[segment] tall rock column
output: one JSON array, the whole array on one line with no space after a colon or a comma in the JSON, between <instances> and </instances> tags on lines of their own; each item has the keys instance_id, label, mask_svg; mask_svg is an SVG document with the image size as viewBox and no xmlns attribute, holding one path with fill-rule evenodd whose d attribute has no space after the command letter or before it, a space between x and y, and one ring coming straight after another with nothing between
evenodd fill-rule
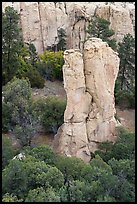
<instances>
[{"instance_id":1,"label":"tall rock column","mask_svg":"<svg viewBox=\"0 0 137 204\"><path fill-rule=\"evenodd\" d=\"M118 72L119 63L119 59L116 52L115 52L104 42L100 39L96 38L91 38L85 43L84 48L84 52L82 55L79 50L66 50L64 54L65 63L63 67L64 87L66 91L67 97L67 106L64 115L64 123L59 129L57 134L55 137L53 146L58 153L64 154L68 156L75 156L80 158L87 162L90 160L90 152L94 152L97 148L98 142L109 140L114 140L115 136L115 120L114 116L115 112L114 95L114 88L115 82Z\"/></svg>"},{"instance_id":2,"label":"tall rock column","mask_svg":"<svg viewBox=\"0 0 137 204\"><path fill-rule=\"evenodd\" d=\"M88 92L92 97L92 102L90 105L90 111L86 122L87 128L87 135L89 142L89 147L90 151L94 152L96 150L98 142L102 142L107 140L112 141L115 139L115 128L116 122L114 117L115 113L115 106L114 91L115 83L117 76L119 68L119 58L116 52L115 52L108 46L106 42L102 42L102 40L97 38L91 38L85 43L84 48L83 61L84 59L84 68L85 80L86 88Z\"/></svg>"}]
</instances>

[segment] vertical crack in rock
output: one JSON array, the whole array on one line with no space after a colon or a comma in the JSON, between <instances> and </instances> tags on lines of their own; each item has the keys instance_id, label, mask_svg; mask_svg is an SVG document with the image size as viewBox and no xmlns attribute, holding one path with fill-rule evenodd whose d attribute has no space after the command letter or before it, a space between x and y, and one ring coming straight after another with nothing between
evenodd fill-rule
<instances>
[{"instance_id":1,"label":"vertical crack in rock","mask_svg":"<svg viewBox=\"0 0 137 204\"><path fill-rule=\"evenodd\" d=\"M21 17L23 9L22 8L22 4L20 2L19 6L20 12L20 20L19 24L21 28L21 32L23 28ZM24 33L24 32L21 33L23 41L25 42Z\"/></svg>"},{"instance_id":2,"label":"vertical crack in rock","mask_svg":"<svg viewBox=\"0 0 137 204\"><path fill-rule=\"evenodd\" d=\"M94 11L93 17L94 17L98 16L96 14L98 7L98 5L96 5L96 7Z\"/></svg>"},{"instance_id":3,"label":"vertical crack in rock","mask_svg":"<svg viewBox=\"0 0 137 204\"><path fill-rule=\"evenodd\" d=\"M115 112L114 97L114 87L116 78L118 73L119 63L119 59L117 53L112 50L105 42L98 38L90 38L84 45L84 51L83 55L78 49L65 50L64 55L65 63L63 67L64 87L66 91L67 97L67 104L66 109L64 115L64 124L59 128L58 132L55 136L53 146L58 153L64 154L68 156L75 156L80 158L87 162L89 162L91 158L91 152L94 152L97 148L98 143L109 140L114 142L115 136L115 121L114 116Z\"/></svg>"},{"instance_id":4,"label":"vertical crack in rock","mask_svg":"<svg viewBox=\"0 0 137 204\"><path fill-rule=\"evenodd\" d=\"M66 2L64 2L64 4L65 14L68 15L66 4Z\"/></svg>"},{"instance_id":5,"label":"vertical crack in rock","mask_svg":"<svg viewBox=\"0 0 137 204\"><path fill-rule=\"evenodd\" d=\"M42 41L42 47L43 51L42 49L43 53L45 49L44 47L44 43L43 32L42 26L41 13L40 7L39 3L41 2L37 2L38 4L38 11L40 22L40 29Z\"/></svg>"},{"instance_id":6,"label":"vertical crack in rock","mask_svg":"<svg viewBox=\"0 0 137 204\"><path fill-rule=\"evenodd\" d=\"M79 50L81 46L80 47L81 43L81 33L80 35L81 31L81 28L79 26Z\"/></svg>"}]
</instances>

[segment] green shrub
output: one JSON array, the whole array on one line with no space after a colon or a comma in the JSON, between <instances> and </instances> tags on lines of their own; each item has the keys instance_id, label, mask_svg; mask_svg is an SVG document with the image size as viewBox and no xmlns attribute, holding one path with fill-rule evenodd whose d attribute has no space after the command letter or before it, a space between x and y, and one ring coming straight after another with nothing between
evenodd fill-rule
<instances>
[{"instance_id":1,"label":"green shrub","mask_svg":"<svg viewBox=\"0 0 137 204\"><path fill-rule=\"evenodd\" d=\"M34 87L39 88L43 88L45 83L45 80L44 79L37 70L36 68L31 68L30 71L29 69L25 75L27 77L28 77L29 80L32 88Z\"/></svg>"},{"instance_id":2,"label":"green shrub","mask_svg":"<svg viewBox=\"0 0 137 204\"><path fill-rule=\"evenodd\" d=\"M32 101L31 89L29 81L25 80L26 79L21 80L21 79L14 78L12 81L8 82L8 83L3 89L3 96L4 98L2 103L3 107L8 106L8 110L9 116L5 113L7 120L8 127L16 137L16 138L20 140L21 146L28 145L30 145L33 136L35 136L35 135L38 130L39 123L38 118L33 111L31 107ZM10 120L7 119L11 118L10 119Z\"/></svg>"},{"instance_id":3,"label":"green shrub","mask_svg":"<svg viewBox=\"0 0 137 204\"><path fill-rule=\"evenodd\" d=\"M46 104L43 116L43 120L42 121L43 125L45 128L45 129L50 131L54 133L56 133L58 129L63 123L64 116L64 112L66 107L66 101L63 100L57 97L48 97L46 100Z\"/></svg>"},{"instance_id":4,"label":"green shrub","mask_svg":"<svg viewBox=\"0 0 137 204\"><path fill-rule=\"evenodd\" d=\"M19 106L22 104L22 99L24 99L24 103L27 101L29 101L31 97L31 93L29 81L25 80L18 79L15 77L3 87L3 91L2 96L3 96L2 105L2 130L3 132L7 132L10 128L10 127L14 125L12 119L12 114L16 106L20 107Z\"/></svg>"},{"instance_id":5,"label":"green shrub","mask_svg":"<svg viewBox=\"0 0 137 204\"><path fill-rule=\"evenodd\" d=\"M56 133L58 129L63 123L64 116L64 112L66 107L66 101L59 98L55 96L50 96L45 99L40 99L36 101L33 105L34 109L37 113L38 114L42 124L46 132L51 132Z\"/></svg>"},{"instance_id":6,"label":"green shrub","mask_svg":"<svg viewBox=\"0 0 137 204\"><path fill-rule=\"evenodd\" d=\"M16 152L13 147L12 144L12 143L11 139L6 136L7 135L2 135L2 168L6 168L5 167L13 157L14 156Z\"/></svg>"},{"instance_id":7,"label":"green shrub","mask_svg":"<svg viewBox=\"0 0 137 204\"><path fill-rule=\"evenodd\" d=\"M18 199L16 195L15 197L12 193L11 195L8 193L7 193L3 195L2 202L23 202L23 199Z\"/></svg>"},{"instance_id":8,"label":"green shrub","mask_svg":"<svg viewBox=\"0 0 137 204\"><path fill-rule=\"evenodd\" d=\"M54 202L52 203L56 202L60 202L60 198L55 190L51 187L47 188L45 192L45 189L43 187L39 187L37 188L29 191L29 192L25 201L26 202Z\"/></svg>"},{"instance_id":9,"label":"green shrub","mask_svg":"<svg viewBox=\"0 0 137 204\"><path fill-rule=\"evenodd\" d=\"M9 104L3 103L2 101L2 130L4 133L8 132L9 128L10 120L10 109Z\"/></svg>"},{"instance_id":10,"label":"green shrub","mask_svg":"<svg viewBox=\"0 0 137 204\"><path fill-rule=\"evenodd\" d=\"M12 194L18 197L19 199L24 197L25 194L27 190L27 182L28 184L26 170L23 165L22 161L21 161L17 159L13 159L15 160L10 160L9 164L6 166L2 173L2 186L3 194L10 193L8 194Z\"/></svg>"},{"instance_id":11,"label":"green shrub","mask_svg":"<svg viewBox=\"0 0 137 204\"><path fill-rule=\"evenodd\" d=\"M110 142L102 143L99 146L100 149L95 151L95 156L96 154L100 155L101 158L103 158L103 160L107 162L109 160L112 158L114 158L118 160L123 159L134 159L135 155L135 134L129 132L123 128L119 127L120 128L117 128L118 133L118 137L116 142L112 145Z\"/></svg>"},{"instance_id":12,"label":"green shrub","mask_svg":"<svg viewBox=\"0 0 137 204\"><path fill-rule=\"evenodd\" d=\"M55 79L60 80L62 81L63 79L62 67L64 63L63 52L63 51L54 52L50 51L45 51L44 53L40 55L40 62L37 62L38 70L41 74L44 77L49 80L54 81Z\"/></svg>"},{"instance_id":13,"label":"green shrub","mask_svg":"<svg viewBox=\"0 0 137 204\"><path fill-rule=\"evenodd\" d=\"M115 95L116 104L123 108L135 108L135 97L134 93L127 91L121 90L121 91L119 90Z\"/></svg>"},{"instance_id":14,"label":"green shrub","mask_svg":"<svg viewBox=\"0 0 137 204\"><path fill-rule=\"evenodd\" d=\"M30 155L35 158L39 160L40 161L44 161L46 164L53 165L55 161L54 162L55 158L55 155L52 149L50 149L52 148L46 145L41 145L35 148L29 149L28 148L28 147L24 149L25 151L25 155Z\"/></svg>"},{"instance_id":15,"label":"green shrub","mask_svg":"<svg viewBox=\"0 0 137 204\"><path fill-rule=\"evenodd\" d=\"M45 81L43 77L40 74L36 67L32 66L30 62L26 60L21 56L19 56L20 64L19 68L18 66L18 71L16 73L16 77L21 78L19 79L24 78L28 77L27 78L29 79L31 86L32 87L43 88L44 86ZM29 57L28 55L27 57Z\"/></svg>"},{"instance_id":16,"label":"green shrub","mask_svg":"<svg viewBox=\"0 0 137 204\"><path fill-rule=\"evenodd\" d=\"M60 155L56 157L55 164L58 169L62 172L66 180L64 181L67 182L68 180L79 179L81 178L82 171L86 165L84 161L79 158L73 157L67 157L63 155Z\"/></svg>"},{"instance_id":17,"label":"green shrub","mask_svg":"<svg viewBox=\"0 0 137 204\"><path fill-rule=\"evenodd\" d=\"M42 124L44 111L46 106L46 98L39 98L35 100L34 100L32 104L32 108L39 118L39 119L41 123L42 126Z\"/></svg>"}]
</instances>

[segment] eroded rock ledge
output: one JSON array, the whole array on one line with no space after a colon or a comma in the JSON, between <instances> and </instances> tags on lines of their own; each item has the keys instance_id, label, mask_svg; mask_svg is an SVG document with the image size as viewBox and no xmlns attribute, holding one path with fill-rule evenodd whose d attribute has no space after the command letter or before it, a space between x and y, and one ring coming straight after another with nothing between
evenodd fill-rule
<instances>
[{"instance_id":1,"label":"eroded rock ledge","mask_svg":"<svg viewBox=\"0 0 137 204\"><path fill-rule=\"evenodd\" d=\"M114 116L115 112L114 91L115 81L118 73L119 67L119 58L116 52L115 52L104 42L98 38L90 38L84 45L84 49L83 54L78 50L66 50L64 54L65 63L63 67L64 87L66 91L67 97L67 106L64 115L64 124L60 127L56 136L55 137L53 146L56 152L70 156L75 156L80 158L87 162L90 160L90 152L94 152L97 148L97 143L108 140L112 142L115 138L115 126L116 122Z\"/></svg>"}]
</instances>

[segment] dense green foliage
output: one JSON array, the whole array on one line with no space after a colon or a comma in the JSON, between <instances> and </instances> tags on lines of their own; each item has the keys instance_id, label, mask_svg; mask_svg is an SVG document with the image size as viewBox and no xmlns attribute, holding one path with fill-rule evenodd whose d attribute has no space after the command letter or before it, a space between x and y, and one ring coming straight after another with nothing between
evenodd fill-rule
<instances>
[{"instance_id":1,"label":"dense green foliage","mask_svg":"<svg viewBox=\"0 0 137 204\"><path fill-rule=\"evenodd\" d=\"M20 34L20 30L18 25L19 23L19 14L11 7L6 7L5 9L5 13L2 13L2 83L5 84L12 79L14 75L15 75L19 64L18 59L18 54L20 51L22 44L22 40Z\"/></svg>"},{"instance_id":2,"label":"dense green foliage","mask_svg":"<svg viewBox=\"0 0 137 204\"><path fill-rule=\"evenodd\" d=\"M40 99L36 101L35 100L34 106L34 110L36 111L40 118L42 126L43 126L46 132L51 132L56 133L58 129L63 123L64 116L64 112L66 107L66 101L58 97L52 96L50 96L45 99Z\"/></svg>"},{"instance_id":3,"label":"dense green foliage","mask_svg":"<svg viewBox=\"0 0 137 204\"><path fill-rule=\"evenodd\" d=\"M104 19L99 17L95 17L95 20L94 18L90 24L89 23L88 29L87 31L90 36L91 37L95 37L100 38L104 41L107 42L110 47L112 47L112 49L116 50L116 40L114 39L109 38L112 37L114 35L114 31L113 30L109 28L110 22Z\"/></svg>"},{"instance_id":4,"label":"dense green foliage","mask_svg":"<svg viewBox=\"0 0 137 204\"><path fill-rule=\"evenodd\" d=\"M120 59L120 64L118 76L116 83L115 92L116 99L116 103L123 107L134 108L135 104L135 39L130 34L126 34L128 35L125 35L122 42L117 45L119 45L118 50L119 55Z\"/></svg>"},{"instance_id":5,"label":"dense green foliage","mask_svg":"<svg viewBox=\"0 0 137 204\"><path fill-rule=\"evenodd\" d=\"M20 78L28 78L30 82L31 86L32 87L43 88L45 83L45 81L44 79L39 72L37 68L37 63L39 60L38 53L37 55L36 49L34 45L30 43L31 44L26 44L22 49L20 55L18 59L20 63L19 64L18 69L16 73L16 76Z\"/></svg>"},{"instance_id":6,"label":"dense green foliage","mask_svg":"<svg viewBox=\"0 0 137 204\"><path fill-rule=\"evenodd\" d=\"M44 111L42 123L46 130L51 131L54 133L57 133L58 128L63 124L64 118L64 113L66 105L66 102L63 100L57 97L49 97L46 99L46 103Z\"/></svg>"},{"instance_id":7,"label":"dense green foliage","mask_svg":"<svg viewBox=\"0 0 137 204\"><path fill-rule=\"evenodd\" d=\"M117 140L113 145L112 142L104 142L99 145L99 148L100 150L95 151L95 155L97 154L101 156L106 162L112 158L114 158L118 160L122 159L126 159L133 160L135 155L135 135L134 133L130 133L126 130L122 128L118 128L118 132L119 136Z\"/></svg>"},{"instance_id":8,"label":"dense green foliage","mask_svg":"<svg viewBox=\"0 0 137 204\"><path fill-rule=\"evenodd\" d=\"M12 81L8 82L6 86L3 89L3 97L2 107L7 108L8 108L8 111L4 113L3 117L3 128L5 131L5 127L9 130L12 131L16 138L20 140L20 142L21 146L30 145L32 139L37 132L38 128L38 119L35 114L32 108L31 109L32 100L30 83L26 80L23 80L15 78ZM4 122L7 122L5 126L5 124Z\"/></svg>"},{"instance_id":9,"label":"dense green foliage","mask_svg":"<svg viewBox=\"0 0 137 204\"><path fill-rule=\"evenodd\" d=\"M32 67L33 68L29 69L25 75L25 78L26 76L29 80L32 88L33 87L40 88L44 88L45 82L44 78L43 78L37 70L36 68Z\"/></svg>"},{"instance_id":10,"label":"dense green foliage","mask_svg":"<svg viewBox=\"0 0 137 204\"><path fill-rule=\"evenodd\" d=\"M45 132L51 132L56 133L59 127L63 122L64 113L66 106L66 101L57 97L48 97L45 99L40 99L36 100L36 101L32 99L32 96L30 84L26 79L22 79L14 78L13 80L7 83L8 84L3 87L3 91L2 112L3 110L2 119L2 130L6 132L11 131L15 135L17 139L19 139L21 146L30 145L31 143L32 138L38 133L40 125L42 125L45 130Z\"/></svg>"},{"instance_id":11,"label":"dense green foliage","mask_svg":"<svg viewBox=\"0 0 137 204\"><path fill-rule=\"evenodd\" d=\"M115 144L107 145L106 142L104 149L107 149L107 153L110 155L109 159L105 153L101 155L96 154L89 164L86 163L80 159L73 157L68 157L56 155L51 148L51 147L43 145L35 148L28 147L22 150L25 154L25 158L22 160L15 159L10 161L5 167L2 173L3 174L2 178L3 200L10 200L19 202L91 202L135 202L135 172L134 147L133 135L122 129L120 129L118 139ZM113 151L115 145L121 144L126 147L121 149L119 155ZM103 143L101 148L103 150Z\"/></svg>"},{"instance_id":12,"label":"dense green foliage","mask_svg":"<svg viewBox=\"0 0 137 204\"><path fill-rule=\"evenodd\" d=\"M25 202L60 202L60 198L58 194L56 192L52 187L47 188L46 191L45 191L43 187L38 188L40 187L37 188L29 191L27 198L26 197Z\"/></svg>"},{"instance_id":13,"label":"dense green foliage","mask_svg":"<svg viewBox=\"0 0 137 204\"><path fill-rule=\"evenodd\" d=\"M55 163L55 155L53 151L50 147L45 145L41 145L41 146L33 148L29 147L25 147L24 149L25 155L30 155L35 158L39 160L39 161L43 161L47 164L52 165Z\"/></svg>"},{"instance_id":14,"label":"dense green foliage","mask_svg":"<svg viewBox=\"0 0 137 204\"><path fill-rule=\"evenodd\" d=\"M7 135L2 135L2 168L4 168L6 166L16 153L16 152L13 147L12 144L12 143L11 139L6 136Z\"/></svg>"},{"instance_id":15,"label":"dense green foliage","mask_svg":"<svg viewBox=\"0 0 137 204\"><path fill-rule=\"evenodd\" d=\"M40 54L40 62L38 62L37 67L38 65L38 69L42 76L49 80L54 81L56 79L61 80L62 82L63 78L62 67L64 63L63 52L63 51L54 52L50 51L46 51L42 54Z\"/></svg>"},{"instance_id":16,"label":"dense green foliage","mask_svg":"<svg viewBox=\"0 0 137 204\"><path fill-rule=\"evenodd\" d=\"M11 194L11 195L8 193L6 193L3 197L2 202L23 202L23 199L18 199L17 196L15 196Z\"/></svg>"}]
</instances>

